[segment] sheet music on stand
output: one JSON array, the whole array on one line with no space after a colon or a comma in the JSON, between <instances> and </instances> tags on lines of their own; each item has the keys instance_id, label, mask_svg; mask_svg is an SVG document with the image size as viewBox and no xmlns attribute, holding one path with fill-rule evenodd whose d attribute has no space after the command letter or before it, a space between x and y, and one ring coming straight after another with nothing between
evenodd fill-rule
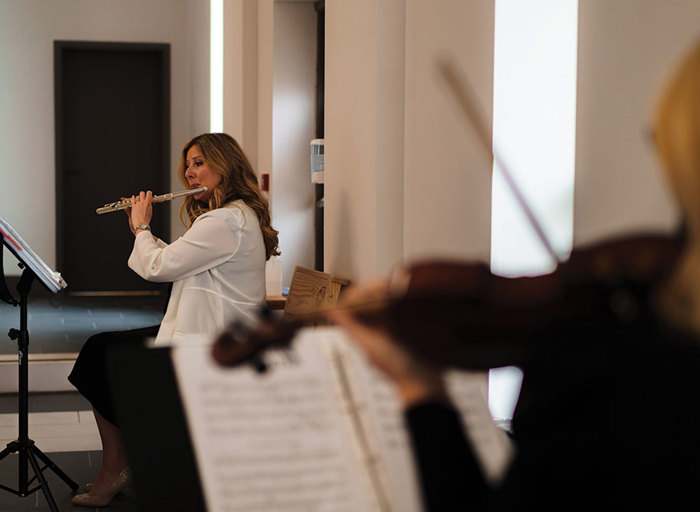
<instances>
[{"instance_id":1,"label":"sheet music on stand","mask_svg":"<svg viewBox=\"0 0 700 512\"><path fill-rule=\"evenodd\" d=\"M40 258L12 227L12 226L0 216L0 233L2 237L3 244L24 264L33 271L39 279L49 290L55 294L59 292L67 286L60 273L53 270Z\"/></svg>"}]
</instances>

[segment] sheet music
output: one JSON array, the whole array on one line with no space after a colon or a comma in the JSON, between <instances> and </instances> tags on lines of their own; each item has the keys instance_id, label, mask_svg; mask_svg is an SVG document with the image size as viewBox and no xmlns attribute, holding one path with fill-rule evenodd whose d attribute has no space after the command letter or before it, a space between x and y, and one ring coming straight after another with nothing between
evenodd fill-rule
<instances>
[{"instance_id":1,"label":"sheet music","mask_svg":"<svg viewBox=\"0 0 700 512\"><path fill-rule=\"evenodd\" d=\"M55 294L67 286L60 273L53 270L43 261L9 224L0 216L0 232L3 242L18 259L32 270L45 286Z\"/></svg>"},{"instance_id":2,"label":"sheet music","mask_svg":"<svg viewBox=\"0 0 700 512\"><path fill-rule=\"evenodd\" d=\"M400 403L393 386L380 372L371 367L364 356L341 329L327 328L324 333L343 356L344 365L352 384L357 407L361 411L366 430L370 433L375 457L380 468L380 473L392 510L403 512L422 512L422 504L415 465Z\"/></svg>"},{"instance_id":3,"label":"sheet music","mask_svg":"<svg viewBox=\"0 0 700 512\"><path fill-rule=\"evenodd\" d=\"M343 408L347 413L349 420L349 428L355 441L355 446L358 451L358 456L366 472L367 485L372 489L373 507L380 512L390 512L404 509L395 507L396 503L387 484L385 460L376 443L376 436L372 434L371 426L366 417L366 401L357 393L361 388L353 379L352 367L348 363L347 356L337 344L339 335L334 331L320 331L323 337L335 369L336 384L339 395L343 401Z\"/></svg>"},{"instance_id":4,"label":"sheet music","mask_svg":"<svg viewBox=\"0 0 700 512\"><path fill-rule=\"evenodd\" d=\"M388 470L384 472L391 488L396 510L412 511L421 509L415 466L399 400L392 384L380 373L370 366L364 356L341 330L334 334L346 354L349 370L353 375L353 382L362 388L357 391L358 396L365 397L363 406L367 409L367 419L371 424L368 428L377 433L377 442ZM492 484L497 484L504 475L513 457L513 445L505 433L492 419L486 400L487 381L484 374L452 370L446 373L445 379L449 395L460 413L465 430L486 478Z\"/></svg>"},{"instance_id":5,"label":"sheet music","mask_svg":"<svg viewBox=\"0 0 700 512\"><path fill-rule=\"evenodd\" d=\"M514 455L514 447L507 435L494 421L488 408L487 393L487 379L485 375L480 373L453 370L448 372L445 378L448 391L453 402L461 413L462 420L467 436L471 443L486 479L492 485L498 484L505 475Z\"/></svg>"},{"instance_id":6,"label":"sheet music","mask_svg":"<svg viewBox=\"0 0 700 512\"><path fill-rule=\"evenodd\" d=\"M257 511L298 512L305 511L354 512L372 510L365 498L371 493L357 456L349 441L348 422L339 409L339 399L333 385L332 365L314 333L308 331L295 340L293 361L278 353L268 353L266 359L270 368L266 374L258 375L250 368L224 369L215 366L210 357L208 344L173 347L173 358L209 512Z\"/></svg>"},{"instance_id":7,"label":"sheet music","mask_svg":"<svg viewBox=\"0 0 700 512\"><path fill-rule=\"evenodd\" d=\"M366 361L359 349L337 328L303 329L295 340L291 359L278 351L266 354L269 371L261 376L249 368L221 369L211 360L209 343L173 346L173 359L209 511L309 511L357 512L372 511L421 512L422 508L416 470L399 400L392 385ZM447 377L448 390L461 413L467 433L488 480L495 483L502 476L512 457L510 440L491 418L482 386L485 382L483 375L451 371Z\"/></svg>"}]
</instances>

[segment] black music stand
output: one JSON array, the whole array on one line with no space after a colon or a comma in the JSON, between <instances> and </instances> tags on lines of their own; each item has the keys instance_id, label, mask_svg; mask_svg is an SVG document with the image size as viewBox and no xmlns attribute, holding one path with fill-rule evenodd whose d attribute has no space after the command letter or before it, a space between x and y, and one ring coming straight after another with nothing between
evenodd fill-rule
<instances>
[{"instance_id":1,"label":"black music stand","mask_svg":"<svg viewBox=\"0 0 700 512\"><path fill-rule=\"evenodd\" d=\"M11 226L0 217L0 234L3 244L20 261L19 265L23 270L17 288L20 298L18 303L8 291L2 266L2 251L0 246L0 298L15 306L20 305L20 329L10 329L8 336L13 340L18 340L19 408L19 436L17 440L10 442L0 454L0 460L13 453L18 452L19 460L19 485L17 490L0 484L0 488L22 497L26 497L38 490L42 490L52 512L59 512L43 473L46 468L50 469L74 491L78 489L78 484L72 480L36 446L33 440L28 438L28 346L29 342L28 327L27 299L34 279L38 277L40 281L50 292L57 293L67 285L59 274L50 269L32 250L14 230ZM32 479L28 479L28 463L35 473ZM36 479L39 484L32 488L29 487ZM39 460L45 466L40 468Z\"/></svg>"}]
</instances>

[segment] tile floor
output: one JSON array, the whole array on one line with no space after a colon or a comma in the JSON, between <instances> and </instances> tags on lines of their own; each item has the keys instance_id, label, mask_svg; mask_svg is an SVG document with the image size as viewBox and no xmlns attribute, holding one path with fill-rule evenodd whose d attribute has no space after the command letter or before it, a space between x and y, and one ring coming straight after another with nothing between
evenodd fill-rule
<instances>
[{"instance_id":1,"label":"tile floor","mask_svg":"<svg viewBox=\"0 0 700 512\"><path fill-rule=\"evenodd\" d=\"M161 320L165 301L164 296L106 297L89 297L65 295L48 296L48 294L38 294L37 297L30 296L28 300L28 321L30 354L55 353L77 353L89 336L100 332L130 329L158 324ZM16 354L17 346L6 335L10 328L19 328L19 308L0 301L0 354Z\"/></svg>"},{"instance_id":2,"label":"tile floor","mask_svg":"<svg viewBox=\"0 0 700 512\"><path fill-rule=\"evenodd\" d=\"M78 297L60 294L53 297L39 294L38 298L30 297L28 307L30 354L76 354L88 336L102 331L130 329L160 323L165 298L158 296L134 297ZM29 400L29 438L35 441L36 446L73 480L81 485L94 479L101 462L101 444L89 403L76 392L30 393ZM18 395L14 393L0 394L0 449L18 437ZM0 487L0 512L50 511L43 493L39 490L27 497L21 497ZM0 302L0 355L12 356L17 353L16 343L4 337L10 328L19 328L19 309ZM70 500L74 492L48 468L44 473L59 510L91 510L72 506ZM0 485L17 490L19 483L18 454L10 454L0 461ZM132 491L127 489L111 502L109 509L117 512L137 510ZM34 477L30 465L29 478Z\"/></svg>"},{"instance_id":3,"label":"tile floor","mask_svg":"<svg viewBox=\"0 0 700 512\"><path fill-rule=\"evenodd\" d=\"M42 452L73 480L81 485L94 479L101 462L101 444L89 403L76 392L66 393L32 393L29 398L29 437ZM18 438L18 396L14 394L2 394L0 398L0 443L4 446ZM51 510L41 490L23 498L4 489L0 489L0 512L46 511ZM70 501L74 494L68 486L49 469L43 471L49 484L49 489L60 510L84 510L75 508ZM19 486L18 454L11 454L0 461L0 484L17 490ZM110 505L110 511L137 511L133 495L130 489L118 496ZM30 479L34 476L31 465L28 473ZM35 482L28 487L35 488Z\"/></svg>"},{"instance_id":4,"label":"tile floor","mask_svg":"<svg viewBox=\"0 0 700 512\"><path fill-rule=\"evenodd\" d=\"M93 480L101 462L101 451L88 452L63 452L47 454L54 463L72 479L81 485L86 482ZM50 511L49 506L41 490L23 498L4 490L0 489L0 510L7 512ZM80 508L72 505L71 500L74 494L71 489L50 470L44 472L51 493L60 511L107 510L103 509ZM18 484L17 455L12 455L0 461L0 483L9 487L16 489ZM131 488L127 489L112 500L109 506L108 510L116 512L133 512L138 511ZM30 469L29 473L30 478L34 475Z\"/></svg>"}]
</instances>

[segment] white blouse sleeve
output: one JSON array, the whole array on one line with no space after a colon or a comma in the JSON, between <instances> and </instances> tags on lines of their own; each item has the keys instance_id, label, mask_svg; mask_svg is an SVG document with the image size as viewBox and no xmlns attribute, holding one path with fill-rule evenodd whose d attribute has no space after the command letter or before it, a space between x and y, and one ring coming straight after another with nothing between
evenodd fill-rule
<instances>
[{"instance_id":1,"label":"white blouse sleeve","mask_svg":"<svg viewBox=\"0 0 700 512\"><path fill-rule=\"evenodd\" d=\"M129 267L146 280L157 282L173 282L205 271L220 265L234 256L240 244L241 236L241 227L236 225L234 218L238 217L221 211L216 214L206 214L196 220L183 237L168 245L156 242L149 232L142 231L136 236L133 249L128 262Z\"/></svg>"}]
</instances>

